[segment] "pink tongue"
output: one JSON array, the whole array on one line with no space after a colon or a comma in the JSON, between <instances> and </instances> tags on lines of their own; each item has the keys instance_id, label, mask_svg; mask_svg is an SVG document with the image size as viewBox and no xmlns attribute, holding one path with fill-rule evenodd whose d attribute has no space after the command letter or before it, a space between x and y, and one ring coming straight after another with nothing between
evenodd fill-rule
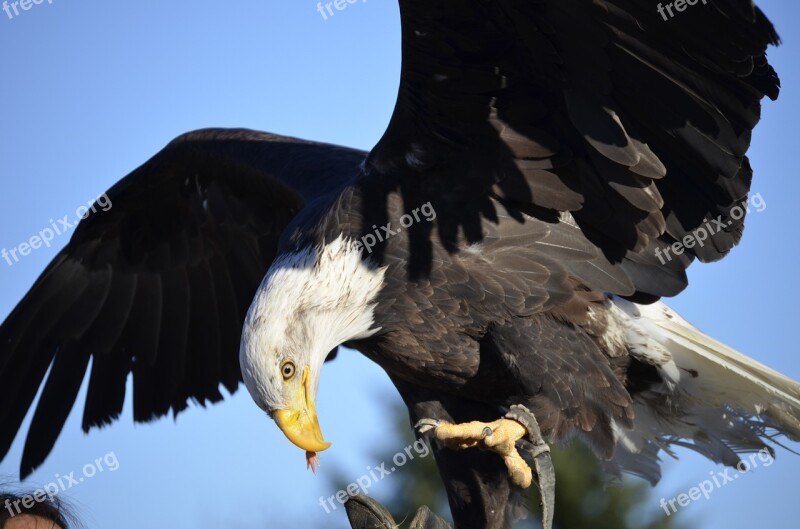
<instances>
[{"instance_id":1,"label":"pink tongue","mask_svg":"<svg viewBox=\"0 0 800 529\"><path fill-rule=\"evenodd\" d=\"M320 466L320 462L317 456L316 452L306 451L307 470L309 467L315 475L316 473L316 469Z\"/></svg>"}]
</instances>

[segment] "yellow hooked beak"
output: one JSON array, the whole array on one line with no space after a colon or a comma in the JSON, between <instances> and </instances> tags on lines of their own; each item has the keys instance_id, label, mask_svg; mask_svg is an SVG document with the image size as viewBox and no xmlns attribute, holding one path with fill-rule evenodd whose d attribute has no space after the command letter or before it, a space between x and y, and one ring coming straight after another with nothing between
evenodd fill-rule
<instances>
[{"instance_id":1,"label":"yellow hooked beak","mask_svg":"<svg viewBox=\"0 0 800 529\"><path fill-rule=\"evenodd\" d=\"M275 419L278 426L291 442L308 452L318 452L326 449L331 445L324 440L319 424L314 403L310 396L309 385L309 367L305 366L303 372L301 384L297 393L293 396L289 408L275 411Z\"/></svg>"}]
</instances>

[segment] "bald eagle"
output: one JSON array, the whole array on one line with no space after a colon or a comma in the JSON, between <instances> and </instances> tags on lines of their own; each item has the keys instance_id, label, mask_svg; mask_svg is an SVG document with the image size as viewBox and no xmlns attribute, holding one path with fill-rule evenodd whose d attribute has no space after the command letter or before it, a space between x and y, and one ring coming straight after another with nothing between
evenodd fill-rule
<instances>
[{"instance_id":1,"label":"bald eagle","mask_svg":"<svg viewBox=\"0 0 800 529\"><path fill-rule=\"evenodd\" d=\"M113 208L94 208L0 328L0 458L4 458L41 386L41 392L26 439L20 472L24 477L44 461L60 433L88 368L90 373L83 417L84 430L110 423L122 413L127 376L132 375L134 420L147 421L186 409L188 399L216 402L243 382L254 400L314 465L316 453L327 448L314 407L323 362L342 344L362 352L387 372L407 404L418 433L432 439L458 527L504 527L513 519L512 497L531 482L532 470L517 448L531 453L549 502L547 446L576 436L590 445L612 473L627 471L655 482L659 477L658 454L685 445L722 464L737 465L740 453L760 450L775 432L800 440L800 385L701 333L659 300L684 290L690 263L721 260L741 239L752 174L746 154L764 96L777 99L780 83L764 54L779 39L770 22L749 0L686 4L665 18L662 4L627 0L400 0L403 62L397 105L384 136L370 153L248 130L209 129L183 134L105 193Z\"/></svg>"}]
</instances>

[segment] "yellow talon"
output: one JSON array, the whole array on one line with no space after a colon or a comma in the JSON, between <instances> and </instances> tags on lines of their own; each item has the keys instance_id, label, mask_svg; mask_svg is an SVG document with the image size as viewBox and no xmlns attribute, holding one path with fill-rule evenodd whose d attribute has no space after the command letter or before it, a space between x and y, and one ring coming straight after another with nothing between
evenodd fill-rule
<instances>
[{"instance_id":1,"label":"yellow talon","mask_svg":"<svg viewBox=\"0 0 800 529\"><path fill-rule=\"evenodd\" d=\"M449 448L454 449L463 449L476 447L492 451L501 455L508 470L512 482L522 488L528 488L532 482L532 470L518 452L515 445L516 441L526 436L527 432L524 426L517 421L503 418L490 423L476 421L459 424L442 422L435 426L434 436Z\"/></svg>"}]
</instances>

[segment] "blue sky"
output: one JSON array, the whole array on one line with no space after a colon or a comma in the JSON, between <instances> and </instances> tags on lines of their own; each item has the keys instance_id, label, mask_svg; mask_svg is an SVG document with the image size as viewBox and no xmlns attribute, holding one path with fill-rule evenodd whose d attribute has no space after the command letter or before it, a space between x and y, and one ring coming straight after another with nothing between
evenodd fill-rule
<instances>
[{"instance_id":1,"label":"blue sky","mask_svg":"<svg viewBox=\"0 0 800 529\"><path fill-rule=\"evenodd\" d=\"M98 195L181 132L208 126L240 126L369 149L384 131L394 104L399 74L399 19L397 3L385 0L358 1L325 21L311 0L285 2L231 1L115 2L55 0L37 5L10 19L0 10L0 74L4 80L0 119L0 247L11 248ZM102 472L66 492L89 527L255 528L301 517L318 526L335 527L345 523L340 511L328 515L318 504L319 496L333 494L326 479L305 470L303 453L289 443L242 390L224 403L204 409L195 406L179 417L133 426L130 407L115 426L84 436L80 429L81 406L76 406L50 458L26 485L40 486L113 452L119 463L118 470ZM749 217L745 240L722 264L692 267L690 289L669 303L704 331L796 379L800 379L795 301L800 295L796 216L800 191L796 160L800 99L800 72L797 68L799 7L788 0L767 0L760 3L782 34L785 45L769 55L782 75L784 90L778 104L767 103L750 152L756 172L753 190L762 194L767 209ZM379 463L369 456L376 451L401 451L405 443L388 435L392 418L385 416L387 405L399 400L383 372L355 352L346 352L324 368L317 406L325 435L334 445L322 455L322 472L336 472L354 479ZM793 508L800 458L780 449L775 463L745 476L683 509L679 515L701 527L782 527ZM11 266L0 260L0 318L4 318L67 239L62 237ZM670 498L702 481L720 468L682 451L680 463L666 462L665 478L654 491L652 505L643 506L648 515L658 515L660 497ZM12 481L16 475L23 442L21 435L0 468L0 480ZM392 493L391 477L372 488L378 496Z\"/></svg>"}]
</instances>

